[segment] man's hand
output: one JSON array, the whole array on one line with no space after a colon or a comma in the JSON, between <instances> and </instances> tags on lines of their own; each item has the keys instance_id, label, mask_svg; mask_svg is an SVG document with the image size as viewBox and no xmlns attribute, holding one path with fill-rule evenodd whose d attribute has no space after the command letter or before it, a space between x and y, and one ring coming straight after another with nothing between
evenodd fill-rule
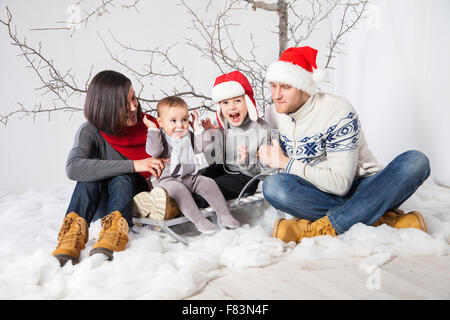
<instances>
[{"instance_id":1,"label":"man's hand","mask_svg":"<svg viewBox=\"0 0 450 320\"><path fill-rule=\"evenodd\" d=\"M287 164L289 160L289 157L285 156L281 148L277 139L272 139L272 145L264 145L260 146L257 152L258 158L265 164L273 168L278 168L285 169Z\"/></svg>"},{"instance_id":2,"label":"man's hand","mask_svg":"<svg viewBox=\"0 0 450 320\"><path fill-rule=\"evenodd\" d=\"M137 172L149 172L158 179L160 176L163 169L164 169L165 163L169 161L169 159L165 158L152 158L150 157L145 159L139 160L135 160L133 161L134 171Z\"/></svg>"}]
</instances>

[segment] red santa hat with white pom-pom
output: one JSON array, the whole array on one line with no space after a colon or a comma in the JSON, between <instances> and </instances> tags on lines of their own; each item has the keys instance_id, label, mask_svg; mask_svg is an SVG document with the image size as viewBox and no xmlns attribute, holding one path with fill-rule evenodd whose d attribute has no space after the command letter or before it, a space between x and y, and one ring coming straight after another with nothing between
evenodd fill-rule
<instances>
[{"instance_id":1,"label":"red santa hat with white pom-pom","mask_svg":"<svg viewBox=\"0 0 450 320\"><path fill-rule=\"evenodd\" d=\"M315 94L318 90L318 84L326 79L326 73L324 69L318 69L316 63L317 50L308 46L303 47L292 47L285 50L277 61L273 62L267 69L265 79L270 82L277 82L290 85L311 95Z\"/></svg>"},{"instance_id":2,"label":"red santa hat with white pom-pom","mask_svg":"<svg viewBox=\"0 0 450 320\"><path fill-rule=\"evenodd\" d=\"M221 113L219 102L228 99L243 95L246 103L249 118L253 121L258 120L258 111L255 102L253 90L247 78L239 71L235 71L221 75L216 78L212 91L211 97L213 102L217 104L216 111L216 118L221 128L226 128L226 121Z\"/></svg>"}]
</instances>

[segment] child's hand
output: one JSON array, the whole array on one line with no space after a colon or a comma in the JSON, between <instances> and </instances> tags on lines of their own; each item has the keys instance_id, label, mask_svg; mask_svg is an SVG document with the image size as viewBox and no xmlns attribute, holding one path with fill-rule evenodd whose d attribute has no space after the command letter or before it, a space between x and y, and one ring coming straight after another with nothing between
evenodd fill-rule
<instances>
[{"instance_id":1,"label":"child's hand","mask_svg":"<svg viewBox=\"0 0 450 320\"><path fill-rule=\"evenodd\" d=\"M194 131L198 131L201 130L201 127L199 123L198 115L197 110L193 110L193 112L189 115L192 117L192 121L189 121L190 126L192 127Z\"/></svg>"},{"instance_id":2,"label":"child's hand","mask_svg":"<svg viewBox=\"0 0 450 320\"><path fill-rule=\"evenodd\" d=\"M211 122L211 121L209 117L205 118L207 119L201 121L201 124L204 129L204 130L213 129L218 129L218 128L217 124L215 127Z\"/></svg>"},{"instance_id":3,"label":"child's hand","mask_svg":"<svg viewBox=\"0 0 450 320\"><path fill-rule=\"evenodd\" d=\"M237 149L239 157L238 162L240 164L244 163L248 156L248 151L246 146L244 145L240 145L242 146L238 146Z\"/></svg>"},{"instance_id":4,"label":"child's hand","mask_svg":"<svg viewBox=\"0 0 450 320\"><path fill-rule=\"evenodd\" d=\"M148 127L146 128L157 128L156 124L148 118L146 117L148 116L144 115L143 120L144 124Z\"/></svg>"}]
</instances>

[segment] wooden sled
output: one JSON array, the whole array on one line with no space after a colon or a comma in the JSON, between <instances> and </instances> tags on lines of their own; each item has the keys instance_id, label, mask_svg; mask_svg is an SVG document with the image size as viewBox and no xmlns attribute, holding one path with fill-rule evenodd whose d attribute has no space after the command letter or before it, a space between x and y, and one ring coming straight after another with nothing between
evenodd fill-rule
<instances>
[{"instance_id":1,"label":"wooden sled","mask_svg":"<svg viewBox=\"0 0 450 320\"><path fill-rule=\"evenodd\" d=\"M186 237L176 232L170 228L187 222L191 223L192 222L185 217L181 216L168 220L158 220L147 218L139 218L133 217L133 222L136 223L149 226L156 227L155 230L159 228L174 239L187 245L189 242ZM236 209L242 206L253 205L264 201L264 198L262 192L256 192L255 194L245 197L240 197L236 200L229 200L228 203L230 210ZM210 207L201 210L202 214L207 218L210 217L215 216L215 211Z\"/></svg>"}]
</instances>

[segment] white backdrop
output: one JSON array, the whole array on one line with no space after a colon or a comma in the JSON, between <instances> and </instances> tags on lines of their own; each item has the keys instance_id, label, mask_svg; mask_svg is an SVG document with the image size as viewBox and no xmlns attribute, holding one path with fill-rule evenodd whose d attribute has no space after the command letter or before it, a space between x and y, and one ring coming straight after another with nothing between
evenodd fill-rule
<instances>
[{"instance_id":1,"label":"white backdrop","mask_svg":"<svg viewBox=\"0 0 450 320\"><path fill-rule=\"evenodd\" d=\"M450 134L447 122L450 118L444 92L449 89L449 64L450 2L446 0L374 0L367 19L346 41L346 55L338 57L333 81L324 88L329 91L347 97L358 111L371 148L381 162L386 163L396 155L408 149L421 149L431 158L433 178L439 183L450 186L450 171L445 167L450 158L450 152L446 145ZM87 77L91 64L95 73L104 69L114 69L128 74L125 70L111 61L97 35L97 31L111 43L108 28L122 41L140 47L149 48L174 44L192 35L188 29L189 17L174 1L143 1L138 7L141 11L115 9L108 15L90 21L87 27L76 31L71 38L68 31L31 31L32 28L55 26L57 21L65 21L68 15L66 11L73 1L44 0L40 1L2 1L0 16L6 18L5 4L10 8L20 39L26 36L29 43L34 46L41 42L44 53L53 59L56 66L64 70L71 68L80 83ZM65 159L72 145L75 131L84 120L82 112L73 114L55 113L50 116L43 114L35 118L12 118L6 126L0 125L0 190L8 192L23 192L31 188L44 189L70 183L64 172ZM0 26L0 93L2 98L1 115L17 108L17 101L31 107L38 101L52 103L35 90L40 84L35 74L27 68L24 59L18 56L18 50L11 45L4 26ZM244 29L257 28L256 42L260 44L259 53L263 63L269 63L277 58L277 42L273 33L277 22L275 15L257 11L236 18ZM189 61L186 67L205 93L208 93L218 72L195 56L195 52L185 49L179 59ZM319 49L319 65L324 61L323 52L332 24L323 25L309 45ZM145 63L144 57L137 57L133 64ZM236 35L236 42L245 42L245 38ZM82 107L84 96L74 102ZM148 89L154 89L158 84L152 83Z\"/></svg>"},{"instance_id":2,"label":"white backdrop","mask_svg":"<svg viewBox=\"0 0 450 320\"><path fill-rule=\"evenodd\" d=\"M450 106L448 100L448 93L450 86L450 1L444 0L372 0L368 17L356 32L352 33L346 42L346 55L339 57L335 77L335 92L348 98L355 107L358 112L371 149L382 163L386 163L401 152L410 149L422 150L431 159L432 177L437 183L450 187L450 150L448 142L450 138Z\"/></svg>"}]
</instances>

